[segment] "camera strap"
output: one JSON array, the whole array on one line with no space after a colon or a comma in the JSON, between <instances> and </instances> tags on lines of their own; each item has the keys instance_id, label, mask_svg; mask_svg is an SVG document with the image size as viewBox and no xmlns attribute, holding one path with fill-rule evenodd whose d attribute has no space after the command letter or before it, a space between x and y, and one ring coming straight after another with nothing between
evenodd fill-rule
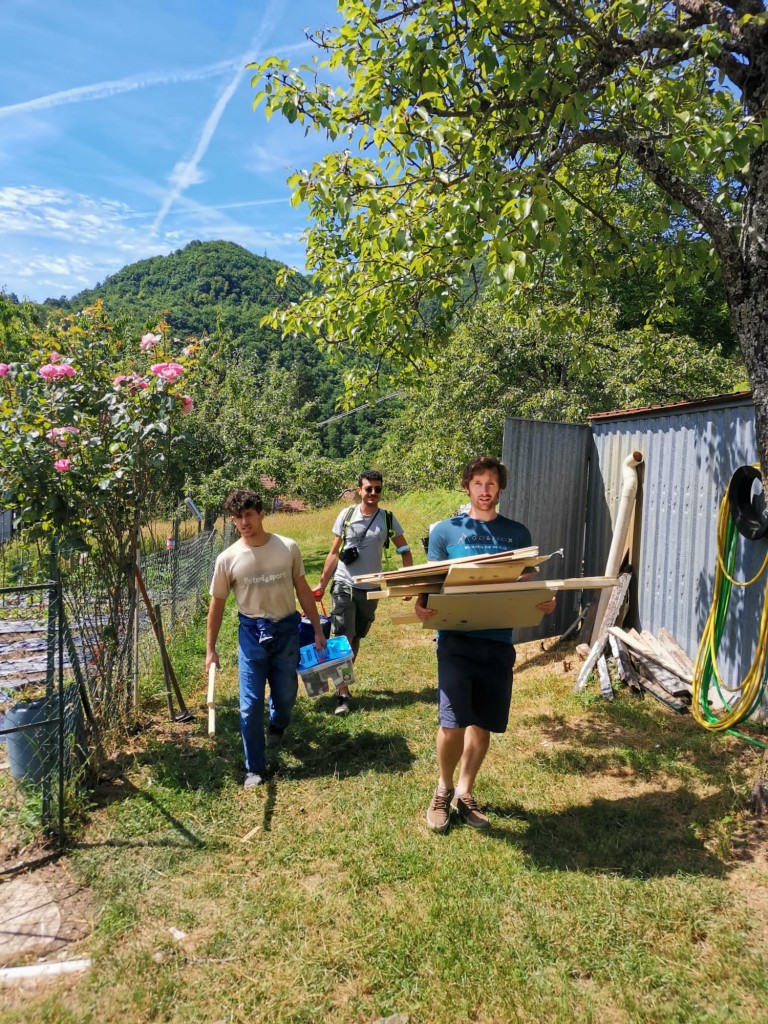
<instances>
[{"instance_id":1,"label":"camera strap","mask_svg":"<svg viewBox=\"0 0 768 1024\"><path fill-rule=\"evenodd\" d=\"M343 524L341 549L343 550L346 544L347 529L358 507L357 505L353 505L348 510ZM363 532L357 540L357 544L361 543L379 512L384 511L379 508L373 516L369 517L368 522Z\"/></svg>"}]
</instances>

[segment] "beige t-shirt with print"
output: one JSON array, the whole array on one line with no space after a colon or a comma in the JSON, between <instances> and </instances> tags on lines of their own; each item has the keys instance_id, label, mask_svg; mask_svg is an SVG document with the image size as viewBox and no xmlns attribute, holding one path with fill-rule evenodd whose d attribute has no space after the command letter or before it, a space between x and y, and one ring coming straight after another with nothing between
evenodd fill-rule
<instances>
[{"instance_id":1,"label":"beige t-shirt with print","mask_svg":"<svg viewBox=\"0 0 768 1024\"><path fill-rule=\"evenodd\" d=\"M261 617L278 620L296 612L294 580L306 574L298 545L291 539L272 533L267 543L261 546L248 546L241 538L217 557L210 589L211 596L225 601L230 591L234 592L239 612L252 618Z\"/></svg>"}]
</instances>

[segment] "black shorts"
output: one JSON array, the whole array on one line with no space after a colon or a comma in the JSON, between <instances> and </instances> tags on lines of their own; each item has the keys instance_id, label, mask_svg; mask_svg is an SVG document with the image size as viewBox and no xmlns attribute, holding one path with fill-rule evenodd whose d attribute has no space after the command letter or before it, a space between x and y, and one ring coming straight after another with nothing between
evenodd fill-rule
<instances>
[{"instance_id":1,"label":"black shorts","mask_svg":"<svg viewBox=\"0 0 768 1024\"><path fill-rule=\"evenodd\" d=\"M446 632L439 635L437 644L439 724L447 728L463 728L474 725L492 732L503 733L507 728L512 691L515 650L511 644L468 635L458 632Z\"/></svg>"}]
</instances>

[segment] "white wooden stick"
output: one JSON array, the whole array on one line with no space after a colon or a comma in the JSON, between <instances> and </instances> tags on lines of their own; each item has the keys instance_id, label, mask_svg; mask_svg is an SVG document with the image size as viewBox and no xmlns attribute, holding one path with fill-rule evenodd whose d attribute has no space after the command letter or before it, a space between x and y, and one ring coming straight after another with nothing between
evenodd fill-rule
<instances>
[{"instance_id":1,"label":"white wooden stick","mask_svg":"<svg viewBox=\"0 0 768 1024\"><path fill-rule=\"evenodd\" d=\"M213 662L209 668L208 679L207 706L208 708L208 736L215 736L215 694L216 666Z\"/></svg>"}]
</instances>

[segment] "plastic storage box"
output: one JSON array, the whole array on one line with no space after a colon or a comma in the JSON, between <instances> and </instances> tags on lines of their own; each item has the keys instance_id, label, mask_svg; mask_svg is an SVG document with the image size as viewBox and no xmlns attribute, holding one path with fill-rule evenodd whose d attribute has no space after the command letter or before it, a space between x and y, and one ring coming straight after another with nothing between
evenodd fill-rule
<instances>
[{"instance_id":1,"label":"plastic storage box","mask_svg":"<svg viewBox=\"0 0 768 1024\"><path fill-rule=\"evenodd\" d=\"M343 685L349 685L354 681L352 649L346 637L335 637L328 640L326 651L321 656L312 643L301 648L298 669L308 696L314 697L327 692L331 685L336 689Z\"/></svg>"}]
</instances>

